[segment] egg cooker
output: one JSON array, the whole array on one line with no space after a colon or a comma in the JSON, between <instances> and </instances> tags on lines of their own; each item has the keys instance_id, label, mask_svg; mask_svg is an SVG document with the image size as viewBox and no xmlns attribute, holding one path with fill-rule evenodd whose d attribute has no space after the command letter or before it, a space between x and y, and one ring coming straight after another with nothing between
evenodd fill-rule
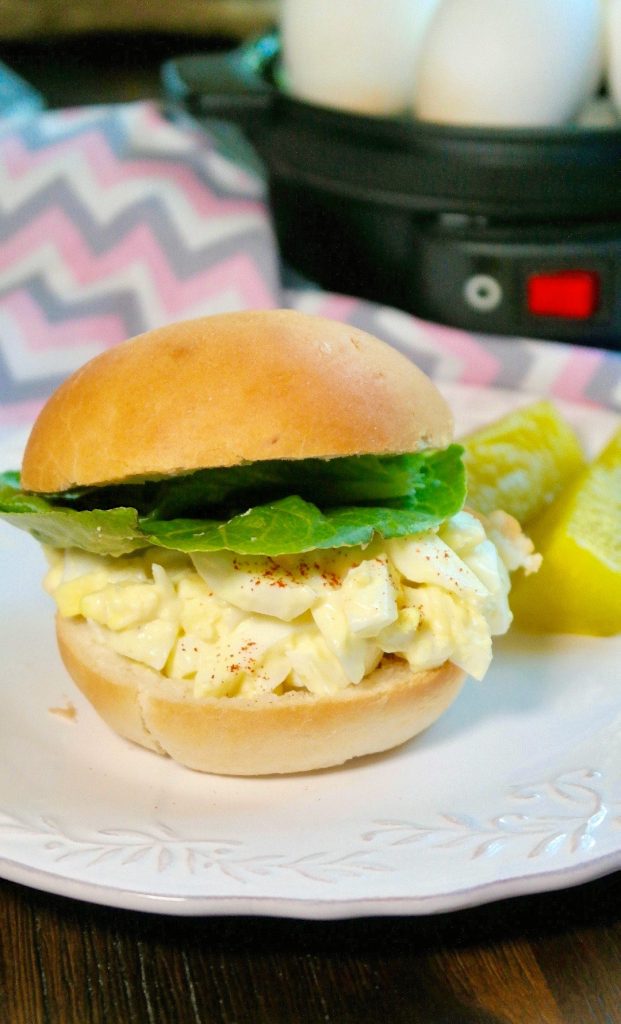
<instances>
[{"instance_id":1,"label":"egg cooker","mask_svg":"<svg viewBox=\"0 0 621 1024\"><path fill-rule=\"evenodd\" d=\"M237 123L265 165L277 239L285 262L324 288L393 305L426 319L478 332L542 338L621 349L621 128L496 129L453 127L399 118L368 117L313 105L294 98L278 85L278 45L276 37L269 36L226 53L182 56L165 64L162 75L169 113L186 113L206 125L221 120Z\"/></svg>"}]
</instances>

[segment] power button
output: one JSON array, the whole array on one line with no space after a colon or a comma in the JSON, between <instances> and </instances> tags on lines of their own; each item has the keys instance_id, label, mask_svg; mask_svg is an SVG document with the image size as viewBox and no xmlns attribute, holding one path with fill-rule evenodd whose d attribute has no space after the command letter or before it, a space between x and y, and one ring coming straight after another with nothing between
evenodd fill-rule
<instances>
[{"instance_id":1,"label":"power button","mask_svg":"<svg viewBox=\"0 0 621 1024\"><path fill-rule=\"evenodd\" d=\"M503 297L502 287L496 279L490 275L484 274L476 274L466 280L463 290L463 295L466 302L470 307L478 312L491 312L499 306Z\"/></svg>"}]
</instances>

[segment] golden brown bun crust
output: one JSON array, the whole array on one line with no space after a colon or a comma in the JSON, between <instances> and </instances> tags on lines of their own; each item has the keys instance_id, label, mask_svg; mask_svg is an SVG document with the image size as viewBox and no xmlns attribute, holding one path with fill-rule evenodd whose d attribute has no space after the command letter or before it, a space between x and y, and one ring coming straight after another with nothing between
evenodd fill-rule
<instances>
[{"instance_id":1,"label":"golden brown bun crust","mask_svg":"<svg viewBox=\"0 0 621 1024\"><path fill-rule=\"evenodd\" d=\"M430 447L445 448L452 438L453 425L449 409L432 382L403 355L370 335L351 326L286 310L217 315L167 326L111 348L82 367L62 384L39 414L27 446L22 467L22 486L28 490L47 493L130 478L177 474L210 467L235 465L245 461L397 453Z\"/></svg>"},{"instance_id":2,"label":"golden brown bun crust","mask_svg":"<svg viewBox=\"0 0 621 1024\"><path fill-rule=\"evenodd\" d=\"M405 742L435 721L456 698L466 675L450 662L435 670L413 674L402 660L388 658L364 682L327 698L299 692L280 697L267 696L254 700L243 698L193 698L191 685L167 679L159 673L123 657L97 641L93 628L81 619L57 618L57 637L62 658L72 678L103 719L122 736L199 771L229 775L260 775L306 771L338 765L354 757L386 750Z\"/></svg>"}]
</instances>

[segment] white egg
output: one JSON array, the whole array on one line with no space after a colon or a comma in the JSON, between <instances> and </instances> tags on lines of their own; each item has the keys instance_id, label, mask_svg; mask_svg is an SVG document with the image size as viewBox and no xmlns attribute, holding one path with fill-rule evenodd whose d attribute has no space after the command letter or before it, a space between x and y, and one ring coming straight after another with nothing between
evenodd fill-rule
<instances>
[{"instance_id":1,"label":"white egg","mask_svg":"<svg viewBox=\"0 0 621 1024\"><path fill-rule=\"evenodd\" d=\"M621 115L621 0L607 0L606 19L606 73L608 90L616 111Z\"/></svg>"},{"instance_id":2,"label":"white egg","mask_svg":"<svg viewBox=\"0 0 621 1024\"><path fill-rule=\"evenodd\" d=\"M435 122L499 127L510 126L539 127L561 125L570 121L594 93L601 79L603 56L602 9L599 0L444 0L430 24L420 58L414 93L413 110L419 118Z\"/></svg>"},{"instance_id":3,"label":"white egg","mask_svg":"<svg viewBox=\"0 0 621 1024\"><path fill-rule=\"evenodd\" d=\"M413 87L418 51L431 15L439 0L304 0L283 0L280 21L286 87L295 97L320 105L371 115L389 115L403 111L408 107Z\"/></svg>"}]
</instances>

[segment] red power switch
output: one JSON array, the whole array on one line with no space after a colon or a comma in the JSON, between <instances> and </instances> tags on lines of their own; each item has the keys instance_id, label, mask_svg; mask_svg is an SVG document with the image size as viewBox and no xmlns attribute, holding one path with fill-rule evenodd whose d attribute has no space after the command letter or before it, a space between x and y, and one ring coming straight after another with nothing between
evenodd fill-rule
<instances>
[{"instance_id":1,"label":"red power switch","mask_svg":"<svg viewBox=\"0 0 621 1024\"><path fill-rule=\"evenodd\" d=\"M595 272L580 270L569 270L552 273L539 273L531 275L527 282L527 305L530 313L537 316L546 316L573 319L585 319L591 317L596 311L599 303L600 285L599 275Z\"/></svg>"}]
</instances>

